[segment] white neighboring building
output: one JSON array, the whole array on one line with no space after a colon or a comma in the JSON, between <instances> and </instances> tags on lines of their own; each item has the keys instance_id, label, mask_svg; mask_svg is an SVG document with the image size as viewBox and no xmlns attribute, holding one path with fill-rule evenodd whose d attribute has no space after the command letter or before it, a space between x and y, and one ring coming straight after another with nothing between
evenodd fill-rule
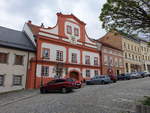
<instances>
[{"instance_id":1,"label":"white neighboring building","mask_svg":"<svg viewBox=\"0 0 150 113\"><path fill-rule=\"evenodd\" d=\"M31 58L35 57L35 47L30 40L23 32L10 29L6 28L0 26L0 93L5 92L16 90L24 89L26 86L26 80L28 72L29 65Z\"/></svg>"}]
</instances>

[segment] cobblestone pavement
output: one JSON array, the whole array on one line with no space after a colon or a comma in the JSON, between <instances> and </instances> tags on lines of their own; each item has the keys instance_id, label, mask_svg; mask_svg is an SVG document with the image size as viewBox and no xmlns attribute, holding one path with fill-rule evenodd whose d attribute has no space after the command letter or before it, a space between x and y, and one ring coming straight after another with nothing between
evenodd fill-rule
<instances>
[{"instance_id":1,"label":"cobblestone pavement","mask_svg":"<svg viewBox=\"0 0 150 113\"><path fill-rule=\"evenodd\" d=\"M130 80L128 81L118 81L117 83L106 85L99 85L85 86L84 88L78 89L71 93L65 94L56 93L42 94L37 90L33 91L27 91L10 94L2 95L0 95L0 113L125 113L134 112L135 102L144 97L142 96L146 96L150 95L150 77L147 78Z\"/></svg>"}]
</instances>

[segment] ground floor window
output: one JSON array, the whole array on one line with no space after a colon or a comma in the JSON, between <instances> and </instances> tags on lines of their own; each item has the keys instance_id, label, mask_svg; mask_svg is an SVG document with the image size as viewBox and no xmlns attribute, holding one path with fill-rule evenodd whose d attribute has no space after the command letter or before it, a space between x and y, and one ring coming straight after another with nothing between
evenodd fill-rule
<instances>
[{"instance_id":1,"label":"ground floor window","mask_svg":"<svg viewBox=\"0 0 150 113\"><path fill-rule=\"evenodd\" d=\"M0 86L3 86L4 84L4 75L0 75Z\"/></svg>"},{"instance_id":2,"label":"ground floor window","mask_svg":"<svg viewBox=\"0 0 150 113\"><path fill-rule=\"evenodd\" d=\"M41 76L49 76L49 67L47 66L42 66L41 72Z\"/></svg>"},{"instance_id":3,"label":"ground floor window","mask_svg":"<svg viewBox=\"0 0 150 113\"><path fill-rule=\"evenodd\" d=\"M129 71L128 67L128 63L126 63L126 70L127 74Z\"/></svg>"},{"instance_id":4,"label":"ground floor window","mask_svg":"<svg viewBox=\"0 0 150 113\"><path fill-rule=\"evenodd\" d=\"M94 72L95 76L98 76L98 70L95 70Z\"/></svg>"},{"instance_id":5,"label":"ground floor window","mask_svg":"<svg viewBox=\"0 0 150 113\"><path fill-rule=\"evenodd\" d=\"M22 75L14 75L13 78L13 85L22 85Z\"/></svg>"},{"instance_id":6,"label":"ground floor window","mask_svg":"<svg viewBox=\"0 0 150 113\"><path fill-rule=\"evenodd\" d=\"M86 70L86 77L90 77L90 70Z\"/></svg>"}]
</instances>

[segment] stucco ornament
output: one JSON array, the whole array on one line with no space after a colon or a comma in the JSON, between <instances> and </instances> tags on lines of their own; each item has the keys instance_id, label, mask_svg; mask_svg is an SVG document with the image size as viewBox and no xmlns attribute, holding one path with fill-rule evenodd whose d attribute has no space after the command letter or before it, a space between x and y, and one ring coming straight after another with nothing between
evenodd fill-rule
<instances>
[{"instance_id":1,"label":"stucco ornament","mask_svg":"<svg viewBox=\"0 0 150 113\"><path fill-rule=\"evenodd\" d=\"M72 44L76 44L77 42L77 40L75 36L73 35L70 36L70 41Z\"/></svg>"}]
</instances>

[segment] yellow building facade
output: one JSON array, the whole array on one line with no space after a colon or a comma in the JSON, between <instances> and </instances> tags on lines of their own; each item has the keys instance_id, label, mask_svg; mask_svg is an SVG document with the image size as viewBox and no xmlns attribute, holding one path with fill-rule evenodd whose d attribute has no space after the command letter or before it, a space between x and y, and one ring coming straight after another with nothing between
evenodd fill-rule
<instances>
[{"instance_id":1,"label":"yellow building facade","mask_svg":"<svg viewBox=\"0 0 150 113\"><path fill-rule=\"evenodd\" d=\"M146 72L150 71L150 47L148 47L148 43L147 42L137 38L133 38L123 37L122 40L122 47L124 54L124 63L125 71L126 73L135 72L146 71Z\"/></svg>"}]
</instances>

